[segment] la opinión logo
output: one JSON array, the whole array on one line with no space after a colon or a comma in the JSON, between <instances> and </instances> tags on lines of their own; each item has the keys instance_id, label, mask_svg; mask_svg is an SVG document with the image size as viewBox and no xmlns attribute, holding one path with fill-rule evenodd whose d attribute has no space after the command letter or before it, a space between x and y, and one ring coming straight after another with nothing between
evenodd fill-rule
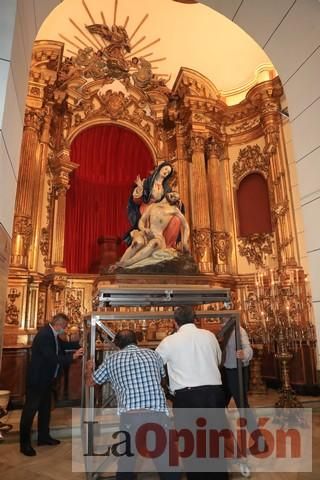
<instances>
[{"instance_id":1,"label":"la opini\u00f3n logo","mask_svg":"<svg viewBox=\"0 0 320 480\"><path fill-rule=\"evenodd\" d=\"M205 459L231 459L240 458L248 454L259 459L267 459L272 457L276 459L296 459L301 458L302 442L301 433L298 428L268 427L268 423L272 424L272 419L266 416L256 418L258 428L250 433L247 430L247 419L243 417L238 418L234 428L227 426L223 428L213 428L205 417L197 417L192 425L188 425L183 428L168 428L157 422L143 422L133 431L123 429L117 430L111 435L114 442L101 452L94 451L94 446L84 456L131 457L136 455L154 460L166 456L168 460L168 466L174 467L179 465L179 459L193 459L197 461ZM88 434L87 445L89 445L89 432L93 432L93 426L100 423L96 421L87 421L88 426L87 430ZM261 438L262 449L259 442Z\"/></svg>"}]
</instances>

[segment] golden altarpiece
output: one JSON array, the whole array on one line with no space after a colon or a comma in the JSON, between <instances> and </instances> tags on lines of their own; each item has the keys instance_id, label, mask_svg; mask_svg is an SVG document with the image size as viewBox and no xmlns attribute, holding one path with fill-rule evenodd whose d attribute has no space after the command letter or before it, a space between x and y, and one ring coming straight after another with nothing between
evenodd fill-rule
<instances>
[{"instance_id":1,"label":"golden altarpiece","mask_svg":"<svg viewBox=\"0 0 320 480\"><path fill-rule=\"evenodd\" d=\"M70 160L71 144L79 133L94 125L113 124L129 129L141 138L151 151L156 165L165 160L171 162L175 171L174 183L180 193L191 230L191 250L201 272L191 280L162 277L161 283L180 282L230 287L233 293L235 307L242 309L243 319L255 343L272 344L271 323L276 333L276 316L287 314L293 342L300 340L294 360L300 367L296 373L296 384L315 384L315 342L312 334L310 300L306 290L305 277L300 261L281 111L283 91L279 78L270 73L269 79L253 86L239 104L229 106L214 85L199 72L182 67L171 89L167 87L167 76L153 74L152 64L142 57L127 58L126 54L131 47L124 27L112 26L107 35L101 25L87 27L88 46L74 52L72 57L64 57L64 43L53 41L36 41L33 48L26 105L15 211L5 330L5 345L10 346L27 343L32 335L57 311L65 311L70 317L73 328L80 325L82 315L91 310L93 289L97 282L113 283L160 282L159 278L115 275L74 274L66 270L64 263L64 238L67 195L73 172L79 166ZM267 186L271 217L272 231L241 236L236 193L242 180L252 174L260 174ZM265 377L275 377L272 348L265 356ZM284 311L280 311L281 298L285 298ZM305 337L295 338L298 332Z\"/></svg>"}]
</instances>

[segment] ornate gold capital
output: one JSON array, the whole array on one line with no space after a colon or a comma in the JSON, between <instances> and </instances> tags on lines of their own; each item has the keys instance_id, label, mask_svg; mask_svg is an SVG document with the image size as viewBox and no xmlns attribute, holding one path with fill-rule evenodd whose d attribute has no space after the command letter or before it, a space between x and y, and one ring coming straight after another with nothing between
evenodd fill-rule
<instances>
[{"instance_id":1,"label":"ornate gold capital","mask_svg":"<svg viewBox=\"0 0 320 480\"><path fill-rule=\"evenodd\" d=\"M191 134L190 149L192 154L195 153L204 153L205 141L205 137L202 135L197 133L193 133Z\"/></svg>"},{"instance_id":2,"label":"ornate gold capital","mask_svg":"<svg viewBox=\"0 0 320 480\"><path fill-rule=\"evenodd\" d=\"M239 251L240 255L246 257L249 264L253 264L257 267L261 267L264 266L264 255L268 254L272 254L273 251L272 246L272 242L273 238L272 234L252 234L252 235L245 237L239 239Z\"/></svg>"},{"instance_id":3,"label":"ornate gold capital","mask_svg":"<svg viewBox=\"0 0 320 480\"><path fill-rule=\"evenodd\" d=\"M61 195L65 195L70 186L69 183L70 178L69 177L71 172L76 169L79 165L75 163L70 161L70 151L66 149L63 149L54 156L50 157L49 161L50 163L50 168L53 175L53 185L54 189L58 196Z\"/></svg>"},{"instance_id":4,"label":"ornate gold capital","mask_svg":"<svg viewBox=\"0 0 320 480\"><path fill-rule=\"evenodd\" d=\"M196 250L197 255L200 260L204 258L206 254L206 250L211 248L211 232L209 228L203 228L201 229L197 229L193 230L193 244Z\"/></svg>"},{"instance_id":5,"label":"ornate gold capital","mask_svg":"<svg viewBox=\"0 0 320 480\"><path fill-rule=\"evenodd\" d=\"M213 157L220 159L223 155L224 151L224 147L223 143L219 142L215 138L211 137L209 138L208 138L205 144L205 148L206 154L208 158Z\"/></svg>"},{"instance_id":6,"label":"ornate gold capital","mask_svg":"<svg viewBox=\"0 0 320 480\"><path fill-rule=\"evenodd\" d=\"M31 129L37 131L35 132L39 132L43 123L44 115L43 111L39 110L36 110L27 108L25 112L24 123L24 124L25 129Z\"/></svg>"}]
</instances>

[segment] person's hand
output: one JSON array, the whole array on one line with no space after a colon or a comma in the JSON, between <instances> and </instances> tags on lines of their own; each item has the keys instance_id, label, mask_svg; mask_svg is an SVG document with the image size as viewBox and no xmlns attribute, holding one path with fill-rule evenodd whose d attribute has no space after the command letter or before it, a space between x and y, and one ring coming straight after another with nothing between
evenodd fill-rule
<instances>
[{"instance_id":1,"label":"person's hand","mask_svg":"<svg viewBox=\"0 0 320 480\"><path fill-rule=\"evenodd\" d=\"M142 192L143 188L143 181L140 176L139 174L136 178L135 183L139 189L140 191L140 188Z\"/></svg>"},{"instance_id":2,"label":"person's hand","mask_svg":"<svg viewBox=\"0 0 320 480\"><path fill-rule=\"evenodd\" d=\"M93 372L94 368L94 361L91 359L87 361L86 366L86 371L89 372Z\"/></svg>"},{"instance_id":3,"label":"person's hand","mask_svg":"<svg viewBox=\"0 0 320 480\"><path fill-rule=\"evenodd\" d=\"M82 357L84 352L83 348L82 347L80 348L73 353L73 360L75 360Z\"/></svg>"},{"instance_id":4,"label":"person's hand","mask_svg":"<svg viewBox=\"0 0 320 480\"><path fill-rule=\"evenodd\" d=\"M245 351L243 350L237 350L236 352L236 356L237 358L242 360L245 359Z\"/></svg>"}]
</instances>

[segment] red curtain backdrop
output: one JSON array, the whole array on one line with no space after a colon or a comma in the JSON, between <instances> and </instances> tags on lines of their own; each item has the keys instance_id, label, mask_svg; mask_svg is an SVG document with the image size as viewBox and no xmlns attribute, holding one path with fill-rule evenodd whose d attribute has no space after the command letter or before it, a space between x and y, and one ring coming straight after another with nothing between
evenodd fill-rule
<instances>
[{"instance_id":1,"label":"red curtain backdrop","mask_svg":"<svg viewBox=\"0 0 320 480\"><path fill-rule=\"evenodd\" d=\"M263 176L257 173L253 173L245 177L241 182L238 189L237 194L238 211L240 236L248 236L255 233L271 233L272 229L270 208L268 188L267 182Z\"/></svg>"},{"instance_id":2,"label":"red curtain backdrop","mask_svg":"<svg viewBox=\"0 0 320 480\"><path fill-rule=\"evenodd\" d=\"M102 236L122 237L129 228L127 217L127 203L134 180L139 173L142 179L153 169L153 162L151 152L141 138L131 131L117 126L109 125L99 125L87 129L79 134L72 143L71 150L71 161L80 165L73 174L70 188L67 194L65 233L65 243L64 260L68 273L87 273L93 270L93 265L97 262L99 255L99 247L96 240Z\"/></svg>"}]
</instances>

